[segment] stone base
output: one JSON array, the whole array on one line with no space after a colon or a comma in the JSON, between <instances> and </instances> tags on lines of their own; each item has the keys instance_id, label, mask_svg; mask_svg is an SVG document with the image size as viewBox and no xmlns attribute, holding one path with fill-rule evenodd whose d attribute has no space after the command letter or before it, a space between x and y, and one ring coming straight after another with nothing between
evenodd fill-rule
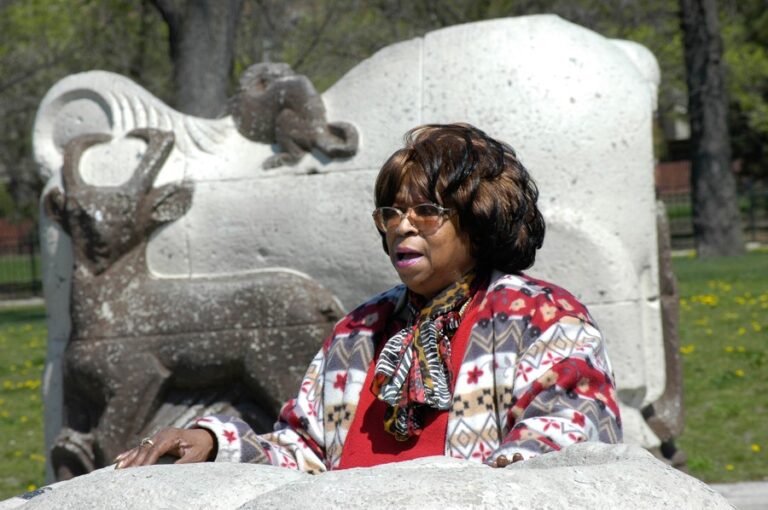
<instances>
[{"instance_id":1,"label":"stone base","mask_svg":"<svg viewBox=\"0 0 768 510\"><path fill-rule=\"evenodd\" d=\"M139 507L173 509L204 508L208 509L305 508L440 508L526 508L549 509L574 508L690 508L705 509L732 508L725 498L703 483L668 466L638 446L585 443L500 469L494 469L474 463L445 457L432 457L374 467L335 471L315 476L269 466L222 463L147 467L117 471L107 468L39 490L29 499L13 498L0 503L0 510L21 507L25 509L126 509Z\"/></svg>"}]
</instances>

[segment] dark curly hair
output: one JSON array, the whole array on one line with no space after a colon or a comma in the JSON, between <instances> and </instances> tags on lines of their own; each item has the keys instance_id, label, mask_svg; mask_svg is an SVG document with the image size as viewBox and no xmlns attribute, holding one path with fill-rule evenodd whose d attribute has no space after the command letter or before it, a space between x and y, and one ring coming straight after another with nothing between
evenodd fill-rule
<instances>
[{"instance_id":1,"label":"dark curly hair","mask_svg":"<svg viewBox=\"0 0 768 510\"><path fill-rule=\"evenodd\" d=\"M376 207L391 206L395 201L399 191L405 187L426 199L457 211L459 228L470 235L472 254L481 270L497 269L509 273L516 273L529 267L534 263L536 251L542 246L545 230L545 222L537 206L538 190L533 180L510 146L492 138L481 130L465 123L443 125L433 124L416 127L405 135L405 147L395 152L383 165L377 177L374 193ZM388 247L382 233L385 252Z\"/></svg>"}]
</instances>

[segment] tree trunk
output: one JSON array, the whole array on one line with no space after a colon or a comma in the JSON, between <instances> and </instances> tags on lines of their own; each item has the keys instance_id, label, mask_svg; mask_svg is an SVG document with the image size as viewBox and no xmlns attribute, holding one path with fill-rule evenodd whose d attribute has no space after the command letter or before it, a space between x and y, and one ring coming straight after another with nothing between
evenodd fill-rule
<instances>
[{"instance_id":1,"label":"tree trunk","mask_svg":"<svg viewBox=\"0 0 768 510\"><path fill-rule=\"evenodd\" d=\"M168 25L169 31L170 52L174 65L174 79L176 90L176 109L188 114L203 117L214 118L223 115L226 111L227 91L234 58L234 42L237 23L243 0L152 0Z\"/></svg>"},{"instance_id":2,"label":"tree trunk","mask_svg":"<svg viewBox=\"0 0 768 510\"><path fill-rule=\"evenodd\" d=\"M731 150L727 118L728 112L728 99L724 81L724 70L722 62L723 48L718 19L716 0L680 0L688 89L691 138L693 224L698 256L703 257L734 255L745 252L734 177L731 171Z\"/></svg>"}]
</instances>

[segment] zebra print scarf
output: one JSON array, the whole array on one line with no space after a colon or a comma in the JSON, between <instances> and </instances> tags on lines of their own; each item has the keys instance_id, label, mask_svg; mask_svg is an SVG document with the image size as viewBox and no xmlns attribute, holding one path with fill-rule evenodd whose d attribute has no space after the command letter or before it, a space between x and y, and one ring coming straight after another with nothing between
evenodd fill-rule
<instances>
[{"instance_id":1,"label":"zebra print scarf","mask_svg":"<svg viewBox=\"0 0 768 510\"><path fill-rule=\"evenodd\" d=\"M450 340L458 328L464 310L477 289L475 270L465 275L461 280L449 286L431 300L418 308L420 297L409 291L408 304L411 319L408 326L387 340L377 360L371 389L378 398L390 405L385 415L384 429L402 442L420 434L423 427L422 413L425 406L444 411L450 408L452 397L451 353Z\"/></svg>"}]
</instances>

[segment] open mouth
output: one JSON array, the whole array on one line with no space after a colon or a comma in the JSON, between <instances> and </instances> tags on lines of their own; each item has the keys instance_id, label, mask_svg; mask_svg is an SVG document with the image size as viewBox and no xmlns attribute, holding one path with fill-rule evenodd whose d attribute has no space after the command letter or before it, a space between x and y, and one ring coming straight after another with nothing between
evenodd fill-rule
<instances>
[{"instance_id":1,"label":"open mouth","mask_svg":"<svg viewBox=\"0 0 768 510\"><path fill-rule=\"evenodd\" d=\"M402 268L403 267L407 267L414 264L420 260L423 256L421 253L407 249L398 249L396 253L396 267Z\"/></svg>"}]
</instances>

